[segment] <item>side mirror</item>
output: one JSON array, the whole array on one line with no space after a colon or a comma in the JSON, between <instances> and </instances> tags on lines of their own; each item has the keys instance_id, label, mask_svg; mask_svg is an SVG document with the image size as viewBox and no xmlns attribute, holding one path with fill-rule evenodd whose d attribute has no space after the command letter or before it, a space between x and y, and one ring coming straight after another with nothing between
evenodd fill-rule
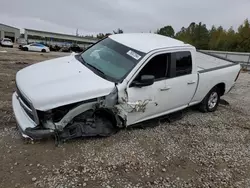
<instances>
[{"instance_id":1,"label":"side mirror","mask_svg":"<svg viewBox=\"0 0 250 188\"><path fill-rule=\"evenodd\" d=\"M152 75L142 75L139 81L133 81L131 85L131 86L140 87L149 86L153 84L155 79L156 78Z\"/></svg>"}]
</instances>

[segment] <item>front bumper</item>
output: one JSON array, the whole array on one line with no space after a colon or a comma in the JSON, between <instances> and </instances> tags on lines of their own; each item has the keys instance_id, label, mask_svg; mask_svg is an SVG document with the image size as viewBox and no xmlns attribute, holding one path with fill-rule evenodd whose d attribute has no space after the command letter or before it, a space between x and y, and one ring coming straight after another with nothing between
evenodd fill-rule
<instances>
[{"instance_id":1,"label":"front bumper","mask_svg":"<svg viewBox=\"0 0 250 188\"><path fill-rule=\"evenodd\" d=\"M45 129L40 129L37 125L26 113L20 104L19 100L17 98L18 96L16 92L12 94L12 105L15 117L17 122L17 126L19 130L24 138L36 139L40 139L44 138L48 136L54 135L54 131L53 130Z\"/></svg>"},{"instance_id":2,"label":"front bumper","mask_svg":"<svg viewBox=\"0 0 250 188\"><path fill-rule=\"evenodd\" d=\"M31 120L25 112L23 108L21 106L17 98L18 97L16 91L12 96L12 105L14 113L17 123L18 128L20 131L23 137L28 138L30 138L31 137L27 135L25 131L28 128L35 128L37 126L33 120Z\"/></svg>"}]
</instances>

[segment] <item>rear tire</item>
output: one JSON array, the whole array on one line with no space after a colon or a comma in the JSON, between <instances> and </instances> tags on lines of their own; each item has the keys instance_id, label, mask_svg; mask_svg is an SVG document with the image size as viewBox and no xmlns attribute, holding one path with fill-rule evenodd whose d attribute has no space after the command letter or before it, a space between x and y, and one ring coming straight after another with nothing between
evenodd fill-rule
<instances>
[{"instance_id":1,"label":"rear tire","mask_svg":"<svg viewBox=\"0 0 250 188\"><path fill-rule=\"evenodd\" d=\"M217 108L220 100L220 91L218 87L214 87L214 88L210 90L210 91L202 101L199 105L199 110L202 112L212 112L216 111Z\"/></svg>"},{"instance_id":2,"label":"rear tire","mask_svg":"<svg viewBox=\"0 0 250 188\"><path fill-rule=\"evenodd\" d=\"M24 46L23 51L28 51L28 49L29 48L25 47Z\"/></svg>"},{"instance_id":3,"label":"rear tire","mask_svg":"<svg viewBox=\"0 0 250 188\"><path fill-rule=\"evenodd\" d=\"M41 52L45 53L47 51L44 49L42 49Z\"/></svg>"}]
</instances>

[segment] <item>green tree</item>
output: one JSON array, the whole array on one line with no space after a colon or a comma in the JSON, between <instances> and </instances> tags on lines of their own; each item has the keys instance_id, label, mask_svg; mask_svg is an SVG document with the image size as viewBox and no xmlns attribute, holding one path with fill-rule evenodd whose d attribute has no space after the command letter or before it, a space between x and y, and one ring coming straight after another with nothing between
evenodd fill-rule
<instances>
[{"instance_id":1,"label":"green tree","mask_svg":"<svg viewBox=\"0 0 250 188\"><path fill-rule=\"evenodd\" d=\"M225 41L225 45L224 46L226 51L233 51L237 48L238 42L237 43L238 38L236 33L232 27L230 27L226 33Z\"/></svg>"},{"instance_id":2,"label":"green tree","mask_svg":"<svg viewBox=\"0 0 250 188\"><path fill-rule=\"evenodd\" d=\"M180 31L176 34L176 38L192 45L196 46L196 48L203 49L208 49L209 36L209 32L206 27L206 25L201 23L197 24L193 22L187 27L189 28L182 27L181 31Z\"/></svg>"},{"instance_id":3,"label":"green tree","mask_svg":"<svg viewBox=\"0 0 250 188\"><path fill-rule=\"evenodd\" d=\"M182 26L181 31L177 32L175 38L179 40L183 41L189 44L192 44L193 46L193 42L191 38L187 28L183 27Z\"/></svg>"},{"instance_id":4,"label":"green tree","mask_svg":"<svg viewBox=\"0 0 250 188\"><path fill-rule=\"evenodd\" d=\"M101 33L99 33L99 35L98 33L96 37L99 39L101 39L105 37L105 34Z\"/></svg>"},{"instance_id":5,"label":"green tree","mask_svg":"<svg viewBox=\"0 0 250 188\"><path fill-rule=\"evenodd\" d=\"M197 47L195 48L202 49L208 49L209 35L209 31L207 29L205 24L203 24L200 22L199 24L195 24L193 34L191 36L195 46Z\"/></svg>"},{"instance_id":6,"label":"green tree","mask_svg":"<svg viewBox=\"0 0 250 188\"><path fill-rule=\"evenodd\" d=\"M156 33L162 35L170 37L174 38L173 37L175 36L175 32L172 26L168 25L169 26L166 26L162 28L158 29Z\"/></svg>"},{"instance_id":7,"label":"green tree","mask_svg":"<svg viewBox=\"0 0 250 188\"><path fill-rule=\"evenodd\" d=\"M101 39L102 39L110 35L113 35L110 33L105 33L107 34L102 33L98 33L100 34L97 34L96 38Z\"/></svg>"},{"instance_id":8,"label":"green tree","mask_svg":"<svg viewBox=\"0 0 250 188\"><path fill-rule=\"evenodd\" d=\"M220 50L229 51L235 51L250 52L250 24L248 18L239 27L236 32L232 27L227 30L221 26L217 27L213 26L208 30L205 24L201 22L197 24L194 22L190 23L188 27L182 27L181 30L176 33L171 25L168 25L164 27L159 29L155 32L162 35L172 37L195 46L198 49ZM97 38L101 39L112 34L110 33L98 33ZM112 32L115 34L124 32L119 28L115 31Z\"/></svg>"},{"instance_id":9,"label":"green tree","mask_svg":"<svg viewBox=\"0 0 250 188\"><path fill-rule=\"evenodd\" d=\"M238 30L238 34L237 36L238 40L238 44L236 50L241 51L250 51L250 25L248 19L246 19L243 24L239 26Z\"/></svg>"}]
</instances>

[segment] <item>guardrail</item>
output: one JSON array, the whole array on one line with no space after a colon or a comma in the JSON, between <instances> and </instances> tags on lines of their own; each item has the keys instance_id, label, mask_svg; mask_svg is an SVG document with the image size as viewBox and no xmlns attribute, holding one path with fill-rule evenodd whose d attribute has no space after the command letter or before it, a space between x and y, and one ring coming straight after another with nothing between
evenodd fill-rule
<instances>
[{"instance_id":1,"label":"guardrail","mask_svg":"<svg viewBox=\"0 0 250 188\"><path fill-rule=\"evenodd\" d=\"M231 60L237 62L241 64L242 68L244 68L248 70L250 70L250 53L235 52L221 51L217 51L203 50L199 50L201 51L215 55Z\"/></svg>"}]
</instances>

